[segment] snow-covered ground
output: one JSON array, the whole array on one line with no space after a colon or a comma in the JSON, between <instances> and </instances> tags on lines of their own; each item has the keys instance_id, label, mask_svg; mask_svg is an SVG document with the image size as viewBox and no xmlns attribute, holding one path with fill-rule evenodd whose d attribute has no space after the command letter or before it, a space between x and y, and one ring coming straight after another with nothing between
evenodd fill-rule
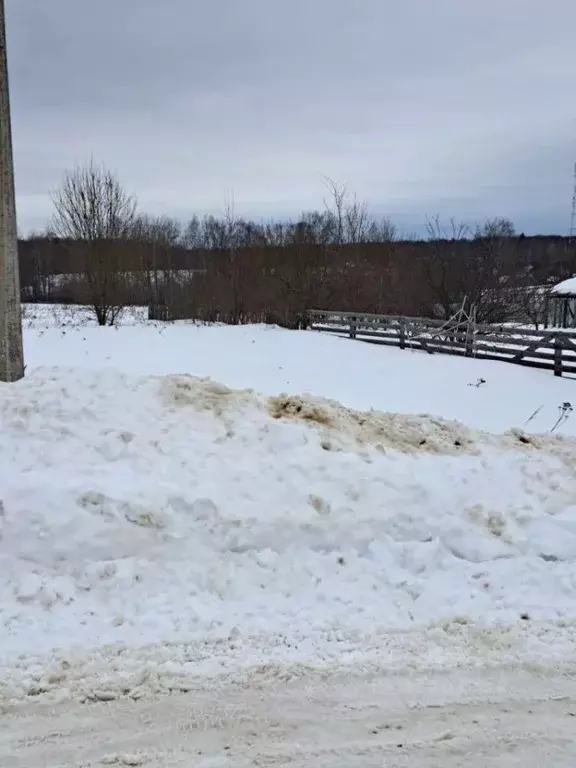
<instances>
[{"instance_id":1,"label":"snow-covered ground","mask_svg":"<svg viewBox=\"0 0 576 768\"><path fill-rule=\"evenodd\" d=\"M415 351L386 348L310 332L293 332L270 326L241 326L145 323L146 309L136 307L124 314L120 329L98 329L88 308L26 305L26 356L29 369L41 367L71 367L97 372L108 367L127 374L158 375L185 373L211 378L233 388L252 388L267 395L307 393L335 400L352 409L418 414L425 413L451 418L476 428L496 432L525 427L534 432L549 432L557 422L562 404L575 400L576 382L570 378L555 379L551 373L498 362L466 359L440 354L431 356ZM576 436L576 413L558 431Z\"/></svg>"},{"instance_id":2,"label":"snow-covered ground","mask_svg":"<svg viewBox=\"0 0 576 768\"><path fill-rule=\"evenodd\" d=\"M95 313L91 307L71 304L35 304L31 303L22 305L22 320L24 328L42 331L48 328L55 328L64 329L76 327L93 327L97 326ZM147 321L148 308L140 306L127 308L122 311L119 318L119 324L124 326L143 323Z\"/></svg>"},{"instance_id":3,"label":"snow-covered ground","mask_svg":"<svg viewBox=\"0 0 576 768\"><path fill-rule=\"evenodd\" d=\"M147 324L135 311L120 328L94 328L87 313L69 308L57 322L48 307L26 311L26 380L0 389L0 497L3 503L0 550L0 696L11 698L35 694L101 696L188 687L197 675L240 677L261 670L296 670L344 665L397 669L414 665L466 666L514 660L567 661L576 649L576 416L561 405L573 399L576 382L516 366L381 348L310 332L291 332L264 326L237 327Z\"/></svg>"},{"instance_id":4,"label":"snow-covered ground","mask_svg":"<svg viewBox=\"0 0 576 768\"><path fill-rule=\"evenodd\" d=\"M87 707L70 700L46 705L41 699L4 707L0 721L0 752L3 768L93 768L104 766L158 768L252 768L259 766L314 768L519 768L574 768L576 757L574 734L575 705L571 699L575 684L557 668L550 668L545 676L535 666L518 669L410 670L410 674L341 672L334 677L310 674L301 679L266 679L261 668L242 684L196 688L167 696L91 703Z\"/></svg>"}]
</instances>

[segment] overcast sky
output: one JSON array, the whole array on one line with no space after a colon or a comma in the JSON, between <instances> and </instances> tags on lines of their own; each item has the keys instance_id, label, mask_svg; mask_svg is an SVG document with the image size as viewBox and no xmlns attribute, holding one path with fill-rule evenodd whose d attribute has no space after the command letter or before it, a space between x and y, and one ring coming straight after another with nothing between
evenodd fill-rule
<instances>
[{"instance_id":1,"label":"overcast sky","mask_svg":"<svg viewBox=\"0 0 576 768\"><path fill-rule=\"evenodd\" d=\"M6 0L19 221L21 232L43 227L51 213L50 190L59 184L64 170L93 156L113 169L147 212L181 216L222 210L226 194L233 194L237 214L264 217L297 216L301 210L323 206L323 175L347 184L377 214L388 214L407 232L420 232L426 214L473 221L500 214L512 218L519 231L568 233L576 144L576 0L184 0Z\"/></svg>"}]
</instances>

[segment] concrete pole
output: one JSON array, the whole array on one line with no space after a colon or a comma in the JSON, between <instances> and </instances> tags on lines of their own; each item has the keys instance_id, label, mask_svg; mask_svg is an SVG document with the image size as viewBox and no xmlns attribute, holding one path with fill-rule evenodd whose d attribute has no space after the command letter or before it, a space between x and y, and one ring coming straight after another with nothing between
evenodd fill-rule
<instances>
[{"instance_id":1,"label":"concrete pole","mask_svg":"<svg viewBox=\"0 0 576 768\"><path fill-rule=\"evenodd\" d=\"M20 297L14 176L6 44L4 0L0 0L0 382L14 382L24 377L24 368Z\"/></svg>"}]
</instances>

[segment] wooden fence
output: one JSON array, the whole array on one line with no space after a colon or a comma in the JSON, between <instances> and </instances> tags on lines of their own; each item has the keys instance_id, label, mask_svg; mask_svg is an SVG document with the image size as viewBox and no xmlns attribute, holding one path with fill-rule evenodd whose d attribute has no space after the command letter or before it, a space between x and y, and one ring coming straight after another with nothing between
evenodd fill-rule
<instances>
[{"instance_id":1,"label":"wooden fence","mask_svg":"<svg viewBox=\"0 0 576 768\"><path fill-rule=\"evenodd\" d=\"M507 362L554 371L554 375L576 374L576 331L538 330L508 325L499 326L445 321L433 319L331 311L310 310L308 314L312 330L332 333L371 343L425 351L429 354L441 353Z\"/></svg>"}]
</instances>

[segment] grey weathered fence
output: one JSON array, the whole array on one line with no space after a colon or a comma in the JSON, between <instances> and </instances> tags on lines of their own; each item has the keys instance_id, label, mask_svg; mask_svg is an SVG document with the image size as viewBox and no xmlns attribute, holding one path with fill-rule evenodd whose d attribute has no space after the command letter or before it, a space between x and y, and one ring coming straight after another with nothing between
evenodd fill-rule
<instances>
[{"instance_id":1,"label":"grey weathered fence","mask_svg":"<svg viewBox=\"0 0 576 768\"><path fill-rule=\"evenodd\" d=\"M419 349L429 354L440 353L507 362L555 371L553 375L576 374L576 332L552 330L537 330L507 325L473 324L469 322L454 323L433 319L333 311L310 310L308 314L312 330L328 332L371 343L398 347L402 349Z\"/></svg>"}]
</instances>

